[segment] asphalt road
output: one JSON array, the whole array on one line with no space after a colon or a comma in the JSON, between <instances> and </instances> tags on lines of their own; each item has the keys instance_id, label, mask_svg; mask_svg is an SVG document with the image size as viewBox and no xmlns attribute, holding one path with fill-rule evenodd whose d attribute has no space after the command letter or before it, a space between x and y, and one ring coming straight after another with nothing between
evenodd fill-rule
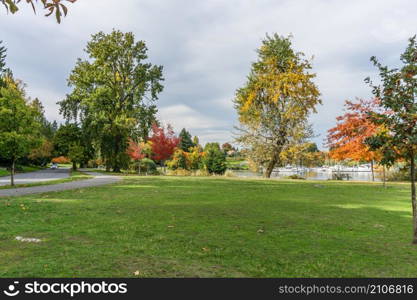
<instances>
[{"instance_id":1,"label":"asphalt road","mask_svg":"<svg viewBox=\"0 0 417 300\"><path fill-rule=\"evenodd\" d=\"M38 183L48 181L63 179L70 177L70 168L61 168L59 169L46 169L38 171L32 172L15 174L15 184L23 184ZM10 176L0 177L0 186L10 185Z\"/></svg>"},{"instance_id":2,"label":"asphalt road","mask_svg":"<svg viewBox=\"0 0 417 300\"><path fill-rule=\"evenodd\" d=\"M108 175L99 173L91 172L87 170L80 170L89 175L93 176L95 177L91 179L81 180L49 185L29 187L22 188L6 189L0 189L0 197L23 196L21 195L36 194L50 192L69 190L83 188L105 185L109 184L116 183L122 180L121 176ZM60 174L65 172L57 172L53 174ZM33 172L34 174L39 172ZM60 179L55 177L54 179ZM62 170L56 170L58 171L63 171Z\"/></svg>"}]
</instances>

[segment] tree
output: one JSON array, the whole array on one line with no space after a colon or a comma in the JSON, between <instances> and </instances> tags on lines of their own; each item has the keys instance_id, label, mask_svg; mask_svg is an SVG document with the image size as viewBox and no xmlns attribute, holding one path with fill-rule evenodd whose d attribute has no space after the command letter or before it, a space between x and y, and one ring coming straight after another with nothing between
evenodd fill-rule
<instances>
[{"instance_id":1,"label":"tree","mask_svg":"<svg viewBox=\"0 0 417 300\"><path fill-rule=\"evenodd\" d=\"M79 157L75 150L79 151L79 148L75 149L75 145L81 145L82 141L82 132L80 128L77 124L72 123L68 123L60 126L55 135L53 140L54 148L54 156L60 156L69 157L70 155L71 147L73 147L73 157L75 157L77 161L72 161L73 166L73 170L77 169L76 163L79 162Z\"/></svg>"},{"instance_id":2,"label":"tree","mask_svg":"<svg viewBox=\"0 0 417 300\"><path fill-rule=\"evenodd\" d=\"M159 125L159 123L156 117L156 115L158 111L156 105L152 104L142 103L144 104L141 104L138 110L136 118L138 121L137 127L135 131L136 138L146 143L149 137L150 132L153 124L155 124Z\"/></svg>"},{"instance_id":3,"label":"tree","mask_svg":"<svg viewBox=\"0 0 417 300\"><path fill-rule=\"evenodd\" d=\"M53 154L53 146L52 142L46 139L43 139L41 145L38 147L31 150L29 155L28 158L33 162L38 165L45 166L51 161Z\"/></svg>"},{"instance_id":4,"label":"tree","mask_svg":"<svg viewBox=\"0 0 417 300\"><path fill-rule=\"evenodd\" d=\"M84 154L85 150L83 146L80 145L80 143L74 142L69 145L68 156L68 157L71 161L73 165L73 171L76 171L77 169L77 163L81 164L83 162L84 158Z\"/></svg>"},{"instance_id":5,"label":"tree","mask_svg":"<svg viewBox=\"0 0 417 300\"><path fill-rule=\"evenodd\" d=\"M183 128L179 134L180 142L178 147L183 150L183 151L188 152L190 148L194 146L194 143L193 143L191 134L184 128Z\"/></svg>"},{"instance_id":6,"label":"tree","mask_svg":"<svg viewBox=\"0 0 417 300\"><path fill-rule=\"evenodd\" d=\"M48 140L52 140L57 129L57 125L56 121L52 122L50 122L46 119L45 114L44 108L41 102L38 98L36 98L29 104L32 106L36 113L37 121L41 126L40 131L41 135Z\"/></svg>"},{"instance_id":7,"label":"tree","mask_svg":"<svg viewBox=\"0 0 417 300\"><path fill-rule=\"evenodd\" d=\"M67 2L75 3L78 0L40 0L43 7L47 12L45 16L49 16L55 13L56 20L60 24L62 16L66 16L68 12L68 8L62 3ZM12 14L16 13L19 9L18 5L23 0L0 0L0 4L1 2L9 13L9 10ZM35 13L36 11L35 4L39 0L24 0L31 5Z\"/></svg>"},{"instance_id":8,"label":"tree","mask_svg":"<svg viewBox=\"0 0 417 300\"><path fill-rule=\"evenodd\" d=\"M304 53L293 51L290 39L274 34L272 37L268 36L263 40L262 45L258 51L259 58L253 65L245 86L237 90L234 102L238 113L241 126L237 142L249 148L249 154L253 160L265 167L265 177L269 178L275 166L280 163L280 154L288 145L298 143L308 137L310 127L306 121L311 112L315 112L316 105L321 103L320 94L313 80L316 74L308 73L312 66L309 60L304 59Z\"/></svg>"},{"instance_id":9,"label":"tree","mask_svg":"<svg viewBox=\"0 0 417 300\"><path fill-rule=\"evenodd\" d=\"M203 155L202 150L200 146L195 146L190 148L188 153L187 154L188 164L188 168L191 170L197 170L201 168L202 168L202 159Z\"/></svg>"},{"instance_id":10,"label":"tree","mask_svg":"<svg viewBox=\"0 0 417 300\"><path fill-rule=\"evenodd\" d=\"M373 165L374 161L379 159L379 153L373 150L366 144L366 140L370 137L374 135L380 130L380 126L374 123L370 117L370 114L379 111L378 99L375 98L370 100L365 100L361 99L356 103L349 101L345 101L346 112L345 114L336 118L337 122L337 125L328 131L327 143L330 150L329 154L332 159L341 160L350 159L356 161L366 161L371 163L372 179L374 181L374 176Z\"/></svg>"},{"instance_id":11,"label":"tree","mask_svg":"<svg viewBox=\"0 0 417 300\"><path fill-rule=\"evenodd\" d=\"M39 125L36 121L36 112L26 100L24 90L21 82L9 77L4 79L5 87L0 87L0 156L11 161L10 171L11 177L11 185L14 186L14 178L16 161L20 158L27 156L30 152L30 150L38 146L40 142L39 133L38 134Z\"/></svg>"},{"instance_id":12,"label":"tree","mask_svg":"<svg viewBox=\"0 0 417 300\"><path fill-rule=\"evenodd\" d=\"M302 143L291 146L282 151L280 157L281 161L285 164L294 164L308 167L319 166L323 165L324 161L324 157L323 153L319 151L316 144L309 142L305 142L307 143Z\"/></svg>"},{"instance_id":13,"label":"tree","mask_svg":"<svg viewBox=\"0 0 417 300\"><path fill-rule=\"evenodd\" d=\"M188 161L187 152L184 151L180 148L176 148L172 156L172 158L167 164L169 168L173 170L182 169L189 169L189 165Z\"/></svg>"},{"instance_id":14,"label":"tree","mask_svg":"<svg viewBox=\"0 0 417 300\"><path fill-rule=\"evenodd\" d=\"M5 70L6 63L5 62L7 49L3 46L1 46L3 42L1 40L0 43L0 75L2 75Z\"/></svg>"},{"instance_id":15,"label":"tree","mask_svg":"<svg viewBox=\"0 0 417 300\"><path fill-rule=\"evenodd\" d=\"M371 57L372 63L376 66L379 71L380 83L374 84L368 77L364 80L372 87L372 92L379 101L380 108L388 113L372 113L371 116L376 124L385 126L386 130L377 134L368 140L372 147L384 149L383 153L383 160L393 163L397 159L403 159L409 163L410 167L411 189L411 197L413 220L413 244L417 244L417 205L416 200L415 169L415 158L417 150L417 49L416 36L409 39L409 43L405 51L400 57L401 65L399 68L390 68L381 64L376 57Z\"/></svg>"},{"instance_id":16,"label":"tree","mask_svg":"<svg viewBox=\"0 0 417 300\"><path fill-rule=\"evenodd\" d=\"M227 168L226 161L226 156L224 152L220 149L220 145L217 143L207 143L204 148L203 163L207 170L210 174L224 174Z\"/></svg>"},{"instance_id":17,"label":"tree","mask_svg":"<svg viewBox=\"0 0 417 300\"><path fill-rule=\"evenodd\" d=\"M165 166L165 161L169 159L173 154L180 141L179 137L176 137L171 125L167 124L166 131L164 127L158 127L155 123L152 127L152 135L149 140L152 146L153 160L160 162L162 166Z\"/></svg>"},{"instance_id":18,"label":"tree","mask_svg":"<svg viewBox=\"0 0 417 300\"><path fill-rule=\"evenodd\" d=\"M202 151L202 148L200 144L198 136L194 136L193 139L193 143L195 147L201 148Z\"/></svg>"},{"instance_id":19,"label":"tree","mask_svg":"<svg viewBox=\"0 0 417 300\"><path fill-rule=\"evenodd\" d=\"M222 149L226 154L230 151L234 150L233 146L229 143L225 143L222 145Z\"/></svg>"},{"instance_id":20,"label":"tree","mask_svg":"<svg viewBox=\"0 0 417 300\"><path fill-rule=\"evenodd\" d=\"M4 75L7 73L6 62L6 56L7 50L3 45L2 47L3 41L0 41L0 88L3 87L5 87L5 82L4 80L8 77Z\"/></svg>"},{"instance_id":21,"label":"tree","mask_svg":"<svg viewBox=\"0 0 417 300\"><path fill-rule=\"evenodd\" d=\"M61 107L60 111L67 120L77 120L82 124L82 128L87 128L99 147L101 154L105 160L107 169L113 168L114 172L118 172L128 159L126 152L129 143L129 139L139 137L142 133L140 125L143 120L143 114L155 115L155 108L144 111L144 99L152 103L158 99L157 95L162 91L162 66L154 66L150 63L145 61L147 57L147 48L143 41L136 42L133 33L123 33L115 30L108 34L101 32L92 36L92 40L87 45L86 52L89 57L88 61L79 59L68 80L69 86L74 88L72 93L59 103Z\"/></svg>"},{"instance_id":22,"label":"tree","mask_svg":"<svg viewBox=\"0 0 417 300\"><path fill-rule=\"evenodd\" d=\"M140 175L141 169L141 164L142 160L151 154L152 150L152 146L148 143L141 142L139 143L135 142L132 140L129 141L129 146L127 150L127 153L129 156L133 161L137 161L139 163L138 167L138 171Z\"/></svg>"}]
</instances>

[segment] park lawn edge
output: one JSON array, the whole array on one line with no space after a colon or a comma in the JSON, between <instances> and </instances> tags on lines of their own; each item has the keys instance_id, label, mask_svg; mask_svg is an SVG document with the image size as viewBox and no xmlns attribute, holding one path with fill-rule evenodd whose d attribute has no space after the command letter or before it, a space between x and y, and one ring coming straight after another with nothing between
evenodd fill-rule
<instances>
[{"instance_id":1,"label":"park lawn edge","mask_svg":"<svg viewBox=\"0 0 417 300\"><path fill-rule=\"evenodd\" d=\"M36 183L26 184L20 184L13 186L15 187L10 186L12 185L0 186L0 190L9 189L15 189L31 187L42 186L52 185L64 183L91 179L95 177L80 171L71 171L70 176L71 177L66 178L48 181Z\"/></svg>"}]
</instances>

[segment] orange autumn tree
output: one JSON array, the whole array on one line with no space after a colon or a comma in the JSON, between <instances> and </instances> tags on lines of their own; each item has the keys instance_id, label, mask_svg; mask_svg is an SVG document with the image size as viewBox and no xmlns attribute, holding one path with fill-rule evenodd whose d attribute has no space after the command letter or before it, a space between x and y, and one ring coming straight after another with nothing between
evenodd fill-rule
<instances>
[{"instance_id":1,"label":"orange autumn tree","mask_svg":"<svg viewBox=\"0 0 417 300\"><path fill-rule=\"evenodd\" d=\"M380 156L378 152L371 150L365 142L366 139L375 135L379 130L381 126L374 124L370 118L370 113L378 110L378 100L376 99L367 100L359 99L358 102L345 101L345 114L336 118L337 122L337 125L328 131L327 144L330 150L329 153L330 158L337 160L341 160L350 159L356 161L366 161L371 163L372 174L372 178L374 181L373 162L379 160Z\"/></svg>"}]
</instances>

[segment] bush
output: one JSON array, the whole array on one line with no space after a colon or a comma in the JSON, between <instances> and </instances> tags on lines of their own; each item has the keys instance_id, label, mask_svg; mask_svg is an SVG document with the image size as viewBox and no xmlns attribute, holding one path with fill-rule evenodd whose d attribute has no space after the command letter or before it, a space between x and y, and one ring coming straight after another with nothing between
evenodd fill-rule
<instances>
[{"instance_id":1,"label":"bush","mask_svg":"<svg viewBox=\"0 0 417 300\"><path fill-rule=\"evenodd\" d=\"M220 147L218 143L208 143L205 148L205 152L203 158L203 164L210 174L220 174L220 175L224 174L227 168L226 161L226 157L225 152L221 151Z\"/></svg>"},{"instance_id":2,"label":"bush","mask_svg":"<svg viewBox=\"0 0 417 300\"><path fill-rule=\"evenodd\" d=\"M157 166L155 162L152 160L148 158L143 158L143 159L139 161L135 161L130 163L129 170L133 172L138 173L150 175L158 175L159 173L157 170Z\"/></svg>"},{"instance_id":3,"label":"bush","mask_svg":"<svg viewBox=\"0 0 417 300\"><path fill-rule=\"evenodd\" d=\"M210 176L210 173L205 169L201 169L199 170L198 170L194 173L192 174L195 176L200 176L204 177L206 176Z\"/></svg>"},{"instance_id":4,"label":"bush","mask_svg":"<svg viewBox=\"0 0 417 300\"><path fill-rule=\"evenodd\" d=\"M88 161L87 166L89 168L97 168L105 165L104 164L104 163L102 159L92 159Z\"/></svg>"},{"instance_id":5,"label":"bush","mask_svg":"<svg viewBox=\"0 0 417 300\"><path fill-rule=\"evenodd\" d=\"M410 181L410 175L409 171L405 168L402 169L390 170L386 172L386 180L389 181Z\"/></svg>"},{"instance_id":6,"label":"bush","mask_svg":"<svg viewBox=\"0 0 417 300\"><path fill-rule=\"evenodd\" d=\"M307 179L301 176L296 174L295 174L288 176L285 178L292 179L300 180L304 180Z\"/></svg>"},{"instance_id":7,"label":"bush","mask_svg":"<svg viewBox=\"0 0 417 300\"><path fill-rule=\"evenodd\" d=\"M224 174L225 177L236 177L236 175L233 171L229 170L227 170Z\"/></svg>"},{"instance_id":8,"label":"bush","mask_svg":"<svg viewBox=\"0 0 417 300\"><path fill-rule=\"evenodd\" d=\"M66 157L62 156L54 158L52 160L53 163L60 164L67 164L71 163L70 159Z\"/></svg>"},{"instance_id":9,"label":"bush","mask_svg":"<svg viewBox=\"0 0 417 300\"><path fill-rule=\"evenodd\" d=\"M188 176L192 175L192 172L188 170L180 168L173 170L168 170L167 175L172 176Z\"/></svg>"},{"instance_id":10,"label":"bush","mask_svg":"<svg viewBox=\"0 0 417 300\"><path fill-rule=\"evenodd\" d=\"M188 169L187 157L185 152L181 149L177 148L179 149L176 149L171 160L167 162L167 167L172 170L181 169Z\"/></svg>"}]
</instances>

